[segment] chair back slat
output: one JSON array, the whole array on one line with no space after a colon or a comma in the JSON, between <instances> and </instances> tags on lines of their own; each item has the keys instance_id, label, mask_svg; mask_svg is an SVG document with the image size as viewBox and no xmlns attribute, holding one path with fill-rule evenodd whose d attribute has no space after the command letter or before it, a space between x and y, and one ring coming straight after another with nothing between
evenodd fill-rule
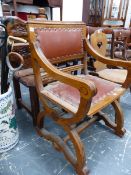
<instances>
[{"instance_id":1,"label":"chair back slat","mask_svg":"<svg viewBox=\"0 0 131 175\"><path fill-rule=\"evenodd\" d=\"M106 34L99 30L95 31L91 36L91 44L92 46L100 55L105 56L106 56L107 48L107 38ZM106 65L98 61L96 61L95 63L94 61L94 65L96 69L96 71L99 71L106 68Z\"/></svg>"}]
</instances>

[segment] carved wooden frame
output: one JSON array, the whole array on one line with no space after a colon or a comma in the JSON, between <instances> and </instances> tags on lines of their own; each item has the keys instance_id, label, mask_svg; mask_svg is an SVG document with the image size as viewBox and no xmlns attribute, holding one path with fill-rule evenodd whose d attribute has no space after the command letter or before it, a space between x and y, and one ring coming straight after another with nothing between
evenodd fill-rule
<instances>
[{"instance_id":1,"label":"carved wooden frame","mask_svg":"<svg viewBox=\"0 0 131 175\"><path fill-rule=\"evenodd\" d=\"M96 93L96 89L93 83L89 81L84 81L80 78L72 75L66 74L72 69L68 68L63 70L60 70L53 66L44 55L37 42L35 42L36 38L35 32L35 28L62 28L81 27L83 32L83 41L85 50L90 54L95 57L100 61L106 64L112 65L119 65L124 67L128 69L128 73L127 78L124 84L122 89L121 94L122 95L131 80L131 69L127 66L131 66L131 64L129 65L124 61L108 59L98 54L92 47L88 41L86 41L86 26L82 23L67 23L61 22L63 23L55 22L40 22L39 24L34 21L29 21L28 26L29 38L31 46L31 50L33 67L35 75L35 78L38 95L43 105L44 110L39 113L37 117L37 126L36 128L39 135L43 137L52 142L55 148L59 151L63 152L67 160L71 163L75 170L77 174L81 175L85 175L90 174L86 167L85 162L85 154L83 144L80 139L79 135L83 130L89 126L94 122L102 119L106 125L113 129L118 136L123 136L125 132L123 125L124 120L122 111L117 100L121 96L117 94L115 98L111 96L111 100L107 99L106 104L112 104L115 111L115 122L112 122L106 115L101 112L101 108L98 103L98 105L91 109L91 104L92 98ZM74 87L78 89L80 93L80 103L77 112L70 109L67 103L65 107L62 103L61 106L68 112L73 111L72 117L67 119L60 117L58 113L54 109L50 108L46 102L46 97L43 90L44 89L43 84L40 73L41 66L47 72L49 77ZM64 129L65 132L67 132L67 136L63 139L53 133L51 133L45 129L43 122L46 116L48 116ZM70 149L66 144L68 140L71 140L73 144L75 150L75 154L72 153ZM86 115L90 116L90 120L82 122L85 117ZM84 62L85 70L87 69L87 62ZM56 100L48 96L52 101ZM80 124L77 123L81 122Z\"/></svg>"}]
</instances>

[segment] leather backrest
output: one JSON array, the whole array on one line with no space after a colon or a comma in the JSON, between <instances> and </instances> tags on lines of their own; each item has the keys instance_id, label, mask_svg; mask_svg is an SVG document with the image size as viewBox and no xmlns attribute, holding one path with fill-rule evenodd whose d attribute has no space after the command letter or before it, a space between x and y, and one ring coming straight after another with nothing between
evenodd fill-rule
<instances>
[{"instance_id":1,"label":"leather backrest","mask_svg":"<svg viewBox=\"0 0 131 175\"><path fill-rule=\"evenodd\" d=\"M83 47L83 40L86 39L86 27L85 23L81 22L75 22L55 21L47 21L43 20L39 21L33 20L31 20L26 23L28 23L27 27L29 36L29 40L31 44L32 43L38 42L39 46L42 50L44 54L51 63L55 64L70 61L77 59L81 60L85 57L85 53Z\"/></svg>"},{"instance_id":2,"label":"leather backrest","mask_svg":"<svg viewBox=\"0 0 131 175\"><path fill-rule=\"evenodd\" d=\"M73 59L78 57L79 59L83 53L83 45L82 34L82 30L79 28L44 28L42 29L37 29L36 31L37 35L37 39L39 43L39 45L43 52L46 57L52 62L60 62Z\"/></svg>"}]
</instances>

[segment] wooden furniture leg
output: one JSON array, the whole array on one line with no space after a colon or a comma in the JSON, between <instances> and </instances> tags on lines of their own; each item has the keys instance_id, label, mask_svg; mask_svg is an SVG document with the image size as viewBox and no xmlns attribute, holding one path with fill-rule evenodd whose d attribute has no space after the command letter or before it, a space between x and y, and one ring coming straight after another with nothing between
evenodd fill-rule
<instances>
[{"instance_id":1,"label":"wooden furniture leg","mask_svg":"<svg viewBox=\"0 0 131 175\"><path fill-rule=\"evenodd\" d=\"M39 104L39 100L37 92L35 87L29 87L30 98L31 106L31 111L33 120L33 124L35 127L36 124L37 116L40 110Z\"/></svg>"},{"instance_id":2,"label":"wooden furniture leg","mask_svg":"<svg viewBox=\"0 0 131 175\"><path fill-rule=\"evenodd\" d=\"M62 21L63 8L61 6L60 9L60 20Z\"/></svg>"},{"instance_id":3,"label":"wooden furniture leg","mask_svg":"<svg viewBox=\"0 0 131 175\"><path fill-rule=\"evenodd\" d=\"M70 147L65 143L64 139L63 139L57 135L53 133L52 133L45 129L42 125L42 121L47 115L54 120L58 124L60 123L56 121L58 121L60 116L53 110L49 109L46 111L42 112L41 111L37 117L37 131L40 136L50 141L51 141L54 146L54 148L58 151L62 152L67 160L71 163L78 175L89 175L89 171L88 171L86 166L85 163L85 156L84 147L82 142L80 138L76 129L71 126L67 124L62 124L61 122L60 126L62 126L64 130L67 134L69 138L73 145L74 151L75 149L75 154L71 151ZM50 112L51 110L51 114Z\"/></svg>"},{"instance_id":4,"label":"wooden furniture leg","mask_svg":"<svg viewBox=\"0 0 131 175\"><path fill-rule=\"evenodd\" d=\"M53 19L53 9L54 8L50 7L50 17L52 21Z\"/></svg>"},{"instance_id":5,"label":"wooden furniture leg","mask_svg":"<svg viewBox=\"0 0 131 175\"><path fill-rule=\"evenodd\" d=\"M23 100L22 99L20 86L19 79L18 81L15 77L13 78L14 90L16 101L16 102L18 109L21 109L23 107L27 110L32 117L33 119L33 123L34 127L36 124L36 119L38 114L40 110L39 104L39 100L37 92L35 87L29 87L29 92L30 98L31 108L30 108L24 104Z\"/></svg>"},{"instance_id":6,"label":"wooden furniture leg","mask_svg":"<svg viewBox=\"0 0 131 175\"><path fill-rule=\"evenodd\" d=\"M99 119L102 119L108 127L112 128L113 129L114 129L116 135L119 135L117 136L122 137L125 133L126 132L124 128L123 129L124 123L124 118L123 113L120 106L118 101L117 100L113 102L112 101L112 105L115 111L115 122L112 122L106 114L102 112L97 112L99 113L95 114L99 116Z\"/></svg>"},{"instance_id":7,"label":"wooden furniture leg","mask_svg":"<svg viewBox=\"0 0 131 175\"><path fill-rule=\"evenodd\" d=\"M16 102L18 109L21 109L21 105L20 103L22 96L21 98L21 93L19 80L17 80L14 76L13 79L14 90Z\"/></svg>"}]
</instances>

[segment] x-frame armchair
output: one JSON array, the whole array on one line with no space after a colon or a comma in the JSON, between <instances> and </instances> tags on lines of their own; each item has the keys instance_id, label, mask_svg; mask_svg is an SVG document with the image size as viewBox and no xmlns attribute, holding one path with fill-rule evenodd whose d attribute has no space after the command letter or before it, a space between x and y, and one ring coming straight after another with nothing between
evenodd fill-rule
<instances>
[{"instance_id":1,"label":"x-frame armchair","mask_svg":"<svg viewBox=\"0 0 131 175\"><path fill-rule=\"evenodd\" d=\"M125 62L110 60L112 59L105 60L106 58L100 56L92 47L86 39L86 27L84 23L51 22L48 21L36 23L35 21L29 21L28 26L29 38L31 46L31 54L36 86L39 98L41 101L44 109L37 115L37 131L39 135L51 141L56 149L64 154L66 158L72 165L78 175L85 175L90 174L85 163L86 158L83 144L79 136L82 131L96 121L103 120L107 126L113 129L118 136L123 136L125 132L123 125L124 121L123 114L118 99L125 91L130 79L129 75L131 73L130 69L123 87L117 84L94 76L88 75L87 68L87 62L86 51L101 61L111 64L117 64L127 68L127 64ZM48 131L45 127L43 122L46 117L50 118L63 128L67 135L63 138L55 134ZM71 117L65 118L61 116L52 108L48 104L48 100L57 105L69 113L72 114ZM111 104L115 111L115 122L111 121L108 116L100 111ZM58 68L57 63L70 61L78 59L78 65L71 65L70 67ZM42 85L44 80L40 73L41 67L45 72L44 77L51 78L54 80L45 86ZM73 75L74 70L82 70L84 74L75 76ZM75 155L70 149L67 143L70 140L73 144ZM85 120L86 117L90 120Z\"/></svg>"}]
</instances>

